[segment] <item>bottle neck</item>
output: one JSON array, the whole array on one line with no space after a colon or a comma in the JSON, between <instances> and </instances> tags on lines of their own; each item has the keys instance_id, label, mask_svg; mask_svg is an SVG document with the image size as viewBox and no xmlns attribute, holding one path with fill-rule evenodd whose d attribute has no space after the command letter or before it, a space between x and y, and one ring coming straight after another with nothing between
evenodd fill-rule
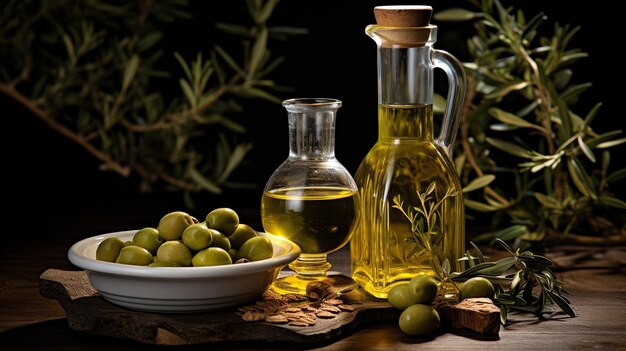
<instances>
[{"instance_id":1,"label":"bottle neck","mask_svg":"<svg viewBox=\"0 0 626 351\"><path fill-rule=\"evenodd\" d=\"M321 109L302 112L289 112L288 116L289 122L289 157L304 159L330 159L335 158L335 121L336 109Z\"/></svg>"},{"instance_id":2,"label":"bottle neck","mask_svg":"<svg viewBox=\"0 0 626 351\"><path fill-rule=\"evenodd\" d=\"M434 66L431 59L431 48L430 43L420 46L414 46L408 47L383 45L379 44L377 48L378 78L378 89L379 139L385 139L389 138L396 139L400 138L411 139L433 140L433 125L432 108L434 87L433 78Z\"/></svg>"},{"instance_id":3,"label":"bottle neck","mask_svg":"<svg viewBox=\"0 0 626 351\"><path fill-rule=\"evenodd\" d=\"M378 107L379 125L379 139L407 139L426 140L430 141L434 140L434 129L432 105L423 105L419 104L409 105L384 105L380 104Z\"/></svg>"},{"instance_id":4,"label":"bottle neck","mask_svg":"<svg viewBox=\"0 0 626 351\"><path fill-rule=\"evenodd\" d=\"M377 50L378 76L378 103L385 105L410 105L421 104L425 105L432 104L434 87L433 78L434 67L431 58L431 48L429 45L425 46L404 48L394 47L384 47L379 45Z\"/></svg>"}]
</instances>

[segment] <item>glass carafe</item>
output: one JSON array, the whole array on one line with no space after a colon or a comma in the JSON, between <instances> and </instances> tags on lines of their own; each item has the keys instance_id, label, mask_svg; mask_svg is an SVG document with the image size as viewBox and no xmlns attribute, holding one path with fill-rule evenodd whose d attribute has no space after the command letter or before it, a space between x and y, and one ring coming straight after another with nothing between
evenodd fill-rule
<instances>
[{"instance_id":1,"label":"glass carafe","mask_svg":"<svg viewBox=\"0 0 626 351\"><path fill-rule=\"evenodd\" d=\"M385 298L392 287L420 274L434 275L429 255L422 250L426 244L443 253L455 270L459 270L462 263L458 261L464 251L464 206L460 182L451 159L451 155L465 93L465 77L461 64L448 53L433 49L432 45L436 39L437 27L428 23L433 9L428 6L381 6L374 9L378 24L368 26L365 33L377 43L378 85L378 140L361 163L355 176L361 202L361 219L350 243L352 276L359 285L375 297ZM447 107L444 114L439 137L435 137L433 120L434 68L442 68L448 79ZM446 284L446 297L454 300L457 290ZM414 227L399 207L414 214ZM429 243L416 242L415 234L421 234Z\"/></svg>"},{"instance_id":2,"label":"glass carafe","mask_svg":"<svg viewBox=\"0 0 626 351\"><path fill-rule=\"evenodd\" d=\"M280 293L305 293L306 285L317 280L324 279L331 266L327 259L327 254L339 249L348 243L358 219L357 186L350 174L335 156L335 123L336 113L342 102L334 99L293 99L282 102L288 113L289 131L289 156L274 172L266 184L261 201L261 215L263 227L266 232L284 237L298 244L301 249L301 256L288 266L296 273L279 279L273 284L272 289Z\"/></svg>"}]
</instances>

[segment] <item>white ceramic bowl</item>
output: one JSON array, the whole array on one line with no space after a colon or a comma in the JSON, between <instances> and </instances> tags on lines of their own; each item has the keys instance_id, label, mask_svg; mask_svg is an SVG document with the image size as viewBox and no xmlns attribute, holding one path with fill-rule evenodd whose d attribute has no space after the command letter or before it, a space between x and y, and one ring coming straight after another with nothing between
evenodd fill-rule
<instances>
[{"instance_id":1,"label":"white ceramic bowl","mask_svg":"<svg viewBox=\"0 0 626 351\"><path fill-rule=\"evenodd\" d=\"M218 309L247 302L259 297L276 278L281 269L300 255L300 249L296 244L284 238L264 233L259 234L270 239L273 245L274 255L269 259L242 264L202 267L154 267L136 266L99 261L95 257L97 247L107 237L117 237L124 241L131 240L136 230L99 235L79 241L69 249L68 258L72 264L87 271L92 285L107 300L115 304L131 309L156 312L194 312Z\"/></svg>"}]
</instances>

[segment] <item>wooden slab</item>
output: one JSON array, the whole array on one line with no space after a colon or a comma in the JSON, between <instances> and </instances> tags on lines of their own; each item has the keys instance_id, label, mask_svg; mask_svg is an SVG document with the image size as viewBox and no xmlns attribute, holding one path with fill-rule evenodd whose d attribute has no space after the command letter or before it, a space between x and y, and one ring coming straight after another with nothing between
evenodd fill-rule
<instances>
[{"instance_id":1,"label":"wooden slab","mask_svg":"<svg viewBox=\"0 0 626 351\"><path fill-rule=\"evenodd\" d=\"M194 313L169 314L134 311L113 304L103 299L91 285L85 271L68 271L49 269L40 276L39 290L44 297L56 299L65 310L69 327L74 330L96 335L109 336L131 340L149 344L168 345L178 345L233 341L247 341L315 343L336 339L353 331L373 323L397 324L400 312L389 305L386 300L374 299L358 288L341 297L343 301L353 307L355 311L338 313L335 318L326 320L318 317L315 326L301 327L263 322L247 322L235 314L237 307L228 310ZM446 318L442 321L456 328L468 327Z\"/></svg>"},{"instance_id":2,"label":"wooden slab","mask_svg":"<svg viewBox=\"0 0 626 351\"><path fill-rule=\"evenodd\" d=\"M66 271L50 269L41 274L39 286L40 293L45 297L57 299L66 312L69 328L91 334L117 337L138 341L143 343L173 345L208 343L222 341L275 341L303 343L313 343L333 339L369 322L385 323L390 322L397 323L399 312L391 307L385 300L377 300L369 297L359 290L354 290L341 298L356 309L352 312L342 312L331 320L318 319L316 325L307 327L298 327L260 322L246 322L235 314L236 308L227 310L198 313L170 314L134 311L112 304L101 297L91 285L85 271Z\"/></svg>"}]
</instances>

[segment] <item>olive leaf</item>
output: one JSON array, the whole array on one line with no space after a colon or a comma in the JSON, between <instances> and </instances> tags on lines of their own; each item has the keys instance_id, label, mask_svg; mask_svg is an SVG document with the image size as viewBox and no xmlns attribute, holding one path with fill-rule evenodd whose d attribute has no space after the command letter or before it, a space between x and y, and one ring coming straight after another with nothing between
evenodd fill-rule
<instances>
[{"instance_id":1,"label":"olive leaf","mask_svg":"<svg viewBox=\"0 0 626 351\"><path fill-rule=\"evenodd\" d=\"M484 175L474 179L467 185L462 189L463 193L465 193L476 190L482 188L483 188L488 185L495 179L495 175Z\"/></svg>"},{"instance_id":2,"label":"olive leaf","mask_svg":"<svg viewBox=\"0 0 626 351\"><path fill-rule=\"evenodd\" d=\"M433 17L439 21L445 22L468 21L481 16L481 14L476 12L469 11L465 9L461 8L451 8L435 13Z\"/></svg>"}]
</instances>

